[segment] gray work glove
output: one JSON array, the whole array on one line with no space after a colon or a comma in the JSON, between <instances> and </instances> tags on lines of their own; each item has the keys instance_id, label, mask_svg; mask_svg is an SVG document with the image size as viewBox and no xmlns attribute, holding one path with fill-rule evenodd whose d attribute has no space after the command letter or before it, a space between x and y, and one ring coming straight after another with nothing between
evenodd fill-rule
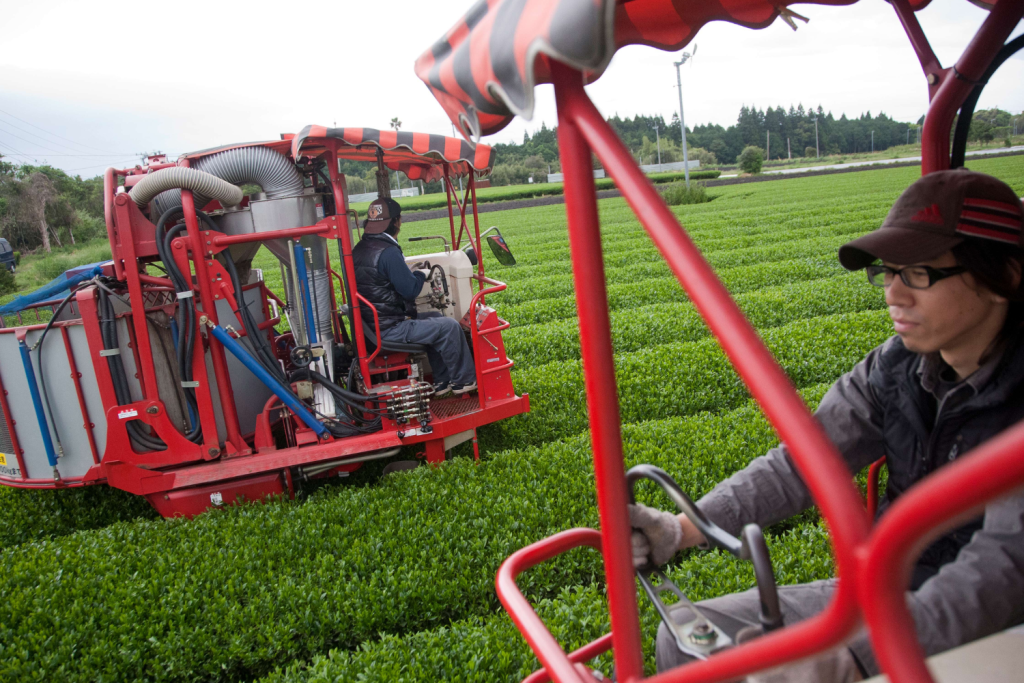
<instances>
[{"instance_id":1,"label":"gray work glove","mask_svg":"<svg viewBox=\"0 0 1024 683\"><path fill-rule=\"evenodd\" d=\"M660 566L666 563L678 550L681 544L683 535L682 527L676 515L639 504L632 504L628 506L630 521L632 528L632 553L634 567L638 569L650 566Z\"/></svg>"}]
</instances>

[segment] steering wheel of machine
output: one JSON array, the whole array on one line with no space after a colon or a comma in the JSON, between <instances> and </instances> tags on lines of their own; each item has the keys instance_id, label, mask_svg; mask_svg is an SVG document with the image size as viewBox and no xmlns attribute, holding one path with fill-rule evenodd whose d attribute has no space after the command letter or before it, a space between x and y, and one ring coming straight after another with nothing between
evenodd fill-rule
<instances>
[{"instance_id":1,"label":"steering wheel of machine","mask_svg":"<svg viewBox=\"0 0 1024 683\"><path fill-rule=\"evenodd\" d=\"M630 502L635 504L635 485L641 479L650 479L659 485L676 505L705 536L709 546L723 549L739 559L750 561L754 566L761 606L760 632L765 633L782 627L783 622L771 560L762 531L757 524L746 525L739 540L710 521L667 473L655 466L643 464L631 468L626 475L630 490ZM643 567L636 572L641 584L682 652L699 659L705 659L713 653L737 644L733 639L704 616L696 605L663 573L655 567ZM688 609L695 618L683 624L677 624L670 614L683 608ZM673 594L677 601L671 605L666 604L660 596L665 592ZM746 640L746 629L737 634L739 640Z\"/></svg>"}]
</instances>

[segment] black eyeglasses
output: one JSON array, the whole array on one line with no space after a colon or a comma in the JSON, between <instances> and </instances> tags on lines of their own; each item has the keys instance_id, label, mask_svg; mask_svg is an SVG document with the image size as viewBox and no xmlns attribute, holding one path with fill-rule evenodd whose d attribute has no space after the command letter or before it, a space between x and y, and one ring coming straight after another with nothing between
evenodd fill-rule
<instances>
[{"instance_id":1,"label":"black eyeglasses","mask_svg":"<svg viewBox=\"0 0 1024 683\"><path fill-rule=\"evenodd\" d=\"M871 265L866 268L867 277L870 284L879 287L887 287L892 284L894 277L898 275L907 287L915 289L926 289L943 279L966 272L966 267L958 266L947 268L935 268L928 266L910 266L900 269L896 269L882 265Z\"/></svg>"}]
</instances>

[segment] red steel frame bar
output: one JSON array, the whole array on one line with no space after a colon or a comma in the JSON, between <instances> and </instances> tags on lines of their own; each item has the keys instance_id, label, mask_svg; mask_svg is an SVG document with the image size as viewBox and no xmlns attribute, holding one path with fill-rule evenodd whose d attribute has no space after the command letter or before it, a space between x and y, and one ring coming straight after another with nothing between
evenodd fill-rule
<instances>
[{"instance_id":1,"label":"red steel frame bar","mask_svg":"<svg viewBox=\"0 0 1024 683\"><path fill-rule=\"evenodd\" d=\"M635 583L630 544L631 531L627 515L628 494L623 463L620 421L596 195L592 176L591 151L574 115L573 100L584 96L582 74L552 63L559 120L558 139L565 181L565 200L581 337L581 354L585 372L585 383L594 457L598 505L604 542L603 551L617 678L625 683L643 675L643 666Z\"/></svg>"},{"instance_id":2,"label":"red steel frame bar","mask_svg":"<svg viewBox=\"0 0 1024 683\"><path fill-rule=\"evenodd\" d=\"M12 417L9 404L7 397L8 393L3 384L2 377L0 377L0 405L3 409L6 426L11 439L12 449L16 457L23 480L28 480L28 473L25 464L21 447L18 441L17 434L15 430L16 422ZM52 479L47 481L52 485Z\"/></svg>"},{"instance_id":3,"label":"red steel frame bar","mask_svg":"<svg viewBox=\"0 0 1024 683\"><path fill-rule=\"evenodd\" d=\"M217 325L216 304L207 268L206 252L200 232L195 209L193 194L188 190L182 190L181 196L187 234L191 249L201 298L202 312L213 324ZM228 442L237 451L244 451L247 447L241 436L240 430L224 348L212 335L207 341L211 354ZM216 431L209 435L204 428L204 446L208 451L220 448Z\"/></svg>"},{"instance_id":4,"label":"red steel frame bar","mask_svg":"<svg viewBox=\"0 0 1024 683\"><path fill-rule=\"evenodd\" d=\"M60 328L70 368L70 375L74 383L79 404L83 419L83 427L86 432L92 455L95 464L100 464L100 459L93 432L94 424L90 421L80 380L82 374L78 372L76 363L74 357L67 326L61 326Z\"/></svg>"},{"instance_id":5,"label":"red steel frame bar","mask_svg":"<svg viewBox=\"0 0 1024 683\"><path fill-rule=\"evenodd\" d=\"M942 81L932 99L922 132L922 174L948 169L950 162L950 130L956 113L990 64L1024 13L1024 0L1000 0L995 5L953 68L953 73ZM912 43L915 36L908 30Z\"/></svg>"},{"instance_id":6,"label":"red steel frame bar","mask_svg":"<svg viewBox=\"0 0 1024 683\"><path fill-rule=\"evenodd\" d=\"M916 637L903 639L902 632L915 633L914 622L905 605L904 592L908 586L913 563L930 540L981 512L986 503L1017 489L1024 483L1024 424L1018 424L986 442L973 451L969 458L960 459L944 467L900 497L880 521L863 556L862 570L857 581L861 608L869 625L875 654L890 679L902 683L931 683L932 679L924 662L924 653Z\"/></svg>"},{"instance_id":7,"label":"red steel frame bar","mask_svg":"<svg viewBox=\"0 0 1024 683\"><path fill-rule=\"evenodd\" d=\"M867 484L866 506L869 517L873 520L877 513L879 497L879 484L881 469L886 463L886 456L883 457L871 464L869 468Z\"/></svg>"},{"instance_id":8,"label":"red steel frame bar","mask_svg":"<svg viewBox=\"0 0 1024 683\"><path fill-rule=\"evenodd\" d=\"M482 302L486 294L498 292L507 289L507 284L479 275L475 278L478 282L479 290L471 300L469 308L469 317L475 369L478 383L482 384L483 376L489 373L509 369L513 366L513 362L504 363L497 367L484 369L482 355L479 351L480 339L483 335L502 330L511 326L507 323L479 331L475 313L478 304ZM478 391L479 405L481 409L486 408L486 397L484 391ZM485 283L491 284L491 287L484 288Z\"/></svg>"},{"instance_id":9,"label":"red steel frame bar","mask_svg":"<svg viewBox=\"0 0 1024 683\"><path fill-rule=\"evenodd\" d=\"M524 571L571 549L586 545L598 549L602 549L602 534L592 529L570 529L517 551L502 564L497 574L496 585L499 598L514 622L538 657L546 672L560 682L584 683L582 679L569 658L548 631L532 607L519 590L515 582L516 577ZM642 673L642 663L638 661L639 667L630 679L624 676L621 668L617 668L618 679L624 683ZM639 648L638 628L633 631ZM631 553L626 555L631 564ZM563 147L563 169L565 164Z\"/></svg>"}]
</instances>

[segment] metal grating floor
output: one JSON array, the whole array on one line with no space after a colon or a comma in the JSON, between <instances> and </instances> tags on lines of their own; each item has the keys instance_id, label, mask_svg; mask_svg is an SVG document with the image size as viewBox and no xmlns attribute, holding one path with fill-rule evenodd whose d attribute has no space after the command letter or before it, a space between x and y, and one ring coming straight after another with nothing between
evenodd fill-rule
<instances>
[{"instance_id":1,"label":"metal grating floor","mask_svg":"<svg viewBox=\"0 0 1024 683\"><path fill-rule=\"evenodd\" d=\"M437 419L446 419L469 413L479 408L479 399L474 393L460 396L431 401L430 408L432 415Z\"/></svg>"}]
</instances>

